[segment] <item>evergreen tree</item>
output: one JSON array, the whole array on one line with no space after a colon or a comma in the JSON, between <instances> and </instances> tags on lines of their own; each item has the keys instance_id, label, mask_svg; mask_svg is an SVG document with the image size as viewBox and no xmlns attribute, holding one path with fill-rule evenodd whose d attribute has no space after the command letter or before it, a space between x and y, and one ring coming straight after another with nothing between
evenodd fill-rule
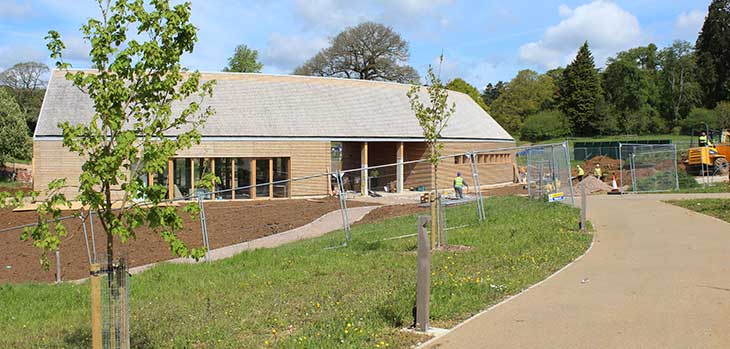
<instances>
[{"instance_id":1,"label":"evergreen tree","mask_svg":"<svg viewBox=\"0 0 730 349\"><path fill-rule=\"evenodd\" d=\"M730 0L713 0L709 7L708 13L696 43L697 63L700 74L700 81L704 94L703 101L706 107L713 108L720 101L730 99Z\"/></svg>"},{"instance_id":2,"label":"evergreen tree","mask_svg":"<svg viewBox=\"0 0 730 349\"><path fill-rule=\"evenodd\" d=\"M595 67L593 58L588 46L588 42L585 42L581 47L572 63L565 68L560 84L561 109L571 122L573 133L576 135L589 135L594 132L591 122L595 114L595 105L597 97L601 94L601 88L598 73Z\"/></svg>"}]
</instances>

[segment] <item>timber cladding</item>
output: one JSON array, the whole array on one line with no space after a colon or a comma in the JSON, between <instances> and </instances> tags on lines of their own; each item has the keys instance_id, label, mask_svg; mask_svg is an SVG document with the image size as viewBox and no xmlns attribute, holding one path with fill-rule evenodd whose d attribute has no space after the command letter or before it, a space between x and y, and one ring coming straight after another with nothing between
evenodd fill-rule
<instances>
[{"instance_id":1,"label":"timber cladding","mask_svg":"<svg viewBox=\"0 0 730 349\"><path fill-rule=\"evenodd\" d=\"M514 172L515 150L501 151L497 150L493 153L486 153L493 156L483 156L477 164L481 185L499 184L513 182L514 178ZM455 159L451 157L442 160L439 166L438 175L438 184L440 188L452 188L452 181L459 170L468 184L472 184L471 173L471 166L468 160L460 158ZM408 188L423 185L429 189L431 178L431 167L429 162L404 165L404 187ZM444 142L443 155L463 153L475 150L480 151L511 147L515 146L514 142L490 143ZM405 162L424 158L428 156L426 143L405 143Z\"/></svg>"},{"instance_id":2,"label":"timber cladding","mask_svg":"<svg viewBox=\"0 0 730 349\"><path fill-rule=\"evenodd\" d=\"M290 178L295 178L325 173L331 165L330 142L320 141L268 141L264 142L250 141L203 141L198 145L180 152L176 157L205 158L229 157L242 158L263 158L290 157ZM65 177L69 186L64 193L70 198L75 198L77 192L78 180L84 160L63 147L61 140L35 140L33 147L35 173L33 185L35 191L44 191L52 180ZM291 190L292 196L322 195L328 194L329 179L326 175L321 177L298 181L291 184Z\"/></svg>"}]
</instances>

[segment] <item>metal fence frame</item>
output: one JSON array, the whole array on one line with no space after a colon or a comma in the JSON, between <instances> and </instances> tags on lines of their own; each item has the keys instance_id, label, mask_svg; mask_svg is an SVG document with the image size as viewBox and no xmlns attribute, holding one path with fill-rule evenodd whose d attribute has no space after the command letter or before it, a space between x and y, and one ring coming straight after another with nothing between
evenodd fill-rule
<instances>
[{"instance_id":1,"label":"metal fence frame","mask_svg":"<svg viewBox=\"0 0 730 349\"><path fill-rule=\"evenodd\" d=\"M678 161L677 148L676 144L645 144L623 143L619 143L619 166L620 186L622 193L624 186L624 173L626 164L623 162L628 161L629 173L631 177L631 193L637 194L640 193L665 192L675 190L679 190L678 167ZM647 149L653 151L642 151L641 154L650 154L671 153L671 157L674 167L674 188L670 188L657 190L640 190L637 187L638 178L636 176L636 164L635 160L638 149ZM631 154L628 159L623 155L626 148L630 149L627 155ZM655 150L663 148L667 150Z\"/></svg>"}]
</instances>

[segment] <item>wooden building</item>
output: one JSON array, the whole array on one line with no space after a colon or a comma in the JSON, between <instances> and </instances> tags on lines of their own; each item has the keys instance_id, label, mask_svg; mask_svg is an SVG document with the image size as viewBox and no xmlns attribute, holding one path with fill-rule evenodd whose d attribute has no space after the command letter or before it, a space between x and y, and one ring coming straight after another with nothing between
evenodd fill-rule
<instances>
[{"instance_id":1,"label":"wooden building","mask_svg":"<svg viewBox=\"0 0 730 349\"><path fill-rule=\"evenodd\" d=\"M269 185L261 184L322 174L335 168L343 170L403 162L425 158L427 154L420 127L412 111L406 94L411 85L385 82L313 77L231 73L203 73L203 80L216 79L213 96L204 102L216 111L202 129L202 142L170 159L167 173L147 176L144 180L165 183L169 189L169 197L176 198L196 194L196 184L205 168L212 170L222 180L218 189L240 188L249 185L260 185L253 189L233 190L217 195L215 199L279 198L324 195L330 192L330 177L324 175L308 179ZM77 184L83 160L63 147L59 122L68 121L73 124L89 122L94 112L89 97L65 80L63 72L54 71L50 79L33 139L33 155L34 190L44 190L52 179L65 177L71 186ZM459 92L450 92L449 101L455 103L456 111L443 133L444 155L469 151L513 147L514 139L469 97ZM380 190L389 187L395 192L428 183L430 170L428 163L391 166L378 171L382 181L374 182L366 178L376 171L360 171L358 191L364 191L370 183ZM513 152L505 151L480 156L477 160L483 185L509 182L513 180ZM448 187L455 171L471 173L467 159L455 158L443 163L440 185ZM75 189L69 188L67 194L73 198ZM338 155L333 162L333 148ZM182 106L173 106L173 110L180 110ZM427 100L424 89L422 99Z\"/></svg>"}]
</instances>

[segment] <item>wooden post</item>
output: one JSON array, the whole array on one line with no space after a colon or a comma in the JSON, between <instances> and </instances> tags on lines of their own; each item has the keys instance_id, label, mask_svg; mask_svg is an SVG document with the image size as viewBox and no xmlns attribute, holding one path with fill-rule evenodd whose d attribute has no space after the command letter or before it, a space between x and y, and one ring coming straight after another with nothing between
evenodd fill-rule
<instances>
[{"instance_id":1,"label":"wooden post","mask_svg":"<svg viewBox=\"0 0 730 349\"><path fill-rule=\"evenodd\" d=\"M120 347L120 349L130 349L129 326L129 317L127 293L126 273L127 273L126 261L122 258L120 261L119 269L116 270L116 275L118 287L119 297L118 309L119 317Z\"/></svg>"},{"instance_id":2,"label":"wooden post","mask_svg":"<svg viewBox=\"0 0 730 349\"><path fill-rule=\"evenodd\" d=\"M251 168L250 185L251 185L250 196L253 199L257 198L256 197L256 193L257 189L256 184L256 178L257 174L256 173L256 159L251 159L250 164Z\"/></svg>"},{"instance_id":3,"label":"wooden post","mask_svg":"<svg viewBox=\"0 0 730 349\"><path fill-rule=\"evenodd\" d=\"M417 331L426 332L429 328L429 308L430 286L430 251L431 247L429 243L429 238L426 229L430 220L430 216L418 216L418 255L417 274L416 317L415 322Z\"/></svg>"},{"instance_id":4,"label":"wooden post","mask_svg":"<svg viewBox=\"0 0 730 349\"><path fill-rule=\"evenodd\" d=\"M235 201L235 189L237 185L235 178L236 159L231 157L230 161L231 165L231 199Z\"/></svg>"},{"instance_id":5,"label":"wooden post","mask_svg":"<svg viewBox=\"0 0 730 349\"><path fill-rule=\"evenodd\" d=\"M61 270L60 250L58 249L57 248L55 252L56 262L56 283L60 283L62 281Z\"/></svg>"},{"instance_id":6,"label":"wooden post","mask_svg":"<svg viewBox=\"0 0 730 349\"><path fill-rule=\"evenodd\" d=\"M404 167L403 163L404 159L404 143L399 141L397 148L397 152L396 156L397 160L396 177L397 175L396 186L396 190L398 193L402 193L404 188L403 189L404 183Z\"/></svg>"},{"instance_id":7,"label":"wooden post","mask_svg":"<svg viewBox=\"0 0 730 349\"><path fill-rule=\"evenodd\" d=\"M215 177L215 158L211 158L210 161L210 168L211 172ZM215 200L215 193L212 193L211 196L211 200ZM212 191L214 192L216 191L215 184L216 183L212 183L213 185Z\"/></svg>"},{"instance_id":8,"label":"wooden post","mask_svg":"<svg viewBox=\"0 0 730 349\"><path fill-rule=\"evenodd\" d=\"M368 195L369 183L367 166L368 166L368 142L362 142L361 147L361 168L362 166L361 175L361 193L364 197Z\"/></svg>"},{"instance_id":9,"label":"wooden post","mask_svg":"<svg viewBox=\"0 0 730 349\"><path fill-rule=\"evenodd\" d=\"M168 161L168 199L172 200L173 198L174 200L174 190L173 177L174 173L173 168L174 163L172 158L171 157Z\"/></svg>"},{"instance_id":10,"label":"wooden post","mask_svg":"<svg viewBox=\"0 0 730 349\"><path fill-rule=\"evenodd\" d=\"M270 158L269 161L269 198L273 198L273 158Z\"/></svg>"},{"instance_id":11,"label":"wooden post","mask_svg":"<svg viewBox=\"0 0 730 349\"><path fill-rule=\"evenodd\" d=\"M101 308L101 278L99 274L100 268L99 264L93 262L90 266L91 305L91 316L92 338L92 349L102 349Z\"/></svg>"},{"instance_id":12,"label":"wooden post","mask_svg":"<svg viewBox=\"0 0 730 349\"><path fill-rule=\"evenodd\" d=\"M431 227L430 235L431 247L434 248L436 247L437 222L436 215L437 212L436 207L436 192L432 191L429 196L430 207L431 211L431 217L430 221Z\"/></svg>"},{"instance_id":13,"label":"wooden post","mask_svg":"<svg viewBox=\"0 0 730 349\"><path fill-rule=\"evenodd\" d=\"M195 161L194 157L189 159L190 163L190 174L191 186L190 193L191 197L194 193L195 189ZM192 201L196 198L191 198Z\"/></svg>"},{"instance_id":14,"label":"wooden post","mask_svg":"<svg viewBox=\"0 0 730 349\"><path fill-rule=\"evenodd\" d=\"M580 184L581 190L581 216L580 227L581 231L585 232L586 230L586 219L587 199L586 188L585 184Z\"/></svg>"}]
</instances>

